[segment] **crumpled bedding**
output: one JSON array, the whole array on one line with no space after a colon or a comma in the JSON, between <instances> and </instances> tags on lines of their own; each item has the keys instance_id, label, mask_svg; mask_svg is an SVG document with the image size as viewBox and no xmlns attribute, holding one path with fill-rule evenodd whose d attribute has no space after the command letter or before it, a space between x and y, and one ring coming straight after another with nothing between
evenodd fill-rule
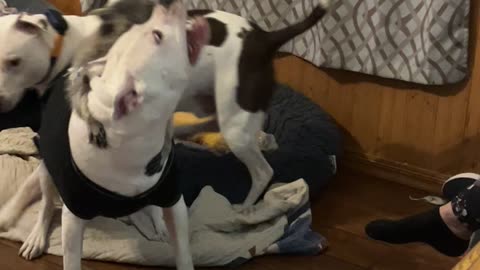
<instances>
[{"instance_id":1,"label":"crumpled bedding","mask_svg":"<svg viewBox=\"0 0 480 270\"><path fill-rule=\"evenodd\" d=\"M238 206L233 205L224 197L214 191L210 186L204 187L189 209L191 228L191 239L193 258L197 266L213 266L238 265L256 256L268 254L319 254L327 245L326 239L310 230L311 220L308 186L302 178L292 183L273 185L259 204L252 208L240 211ZM158 236L150 219L138 219L133 224L127 219L117 219L97 218L92 221L86 230L84 240L84 258L89 259L155 266L174 266L173 254L168 242ZM37 152L32 140L35 133L28 128L19 128L0 131L0 204L5 203L14 193L39 163ZM35 203L27 210L15 227L6 232L0 233L0 237L16 241L24 241L30 232L37 215L39 204ZM60 207L58 208L53 223L47 253L62 256L61 241ZM138 231L137 226L142 226L142 232Z\"/></svg>"}]
</instances>

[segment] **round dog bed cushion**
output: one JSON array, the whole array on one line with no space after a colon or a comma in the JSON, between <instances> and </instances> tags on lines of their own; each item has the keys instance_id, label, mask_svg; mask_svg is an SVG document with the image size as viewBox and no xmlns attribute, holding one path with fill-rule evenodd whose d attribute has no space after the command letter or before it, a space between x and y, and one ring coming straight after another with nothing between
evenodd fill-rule
<instances>
[{"instance_id":1,"label":"round dog bed cushion","mask_svg":"<svg viewBox=\"0 0 480 270\"><path fill-rule=\"evenodd\" d=\"M336 158L342 153L342 137L341 132L329 114L324 111L317 105L301 94L284 85L279 85L276 90L270 107L268 111L264 131L274 135L280 148L272 152L263 153L274 170L272 184L282 182L291 182L303 178L309 185L311 199L315 198L329 181L336 172ZM186 202L190 205L205 186L211 186L217 193L221 194L234 204L242 203L251 187L251 179L246 167L231 153L219 156L207 151L192 148L181 144L176 145L177 170Z\"/></svg>"}]
</instances>

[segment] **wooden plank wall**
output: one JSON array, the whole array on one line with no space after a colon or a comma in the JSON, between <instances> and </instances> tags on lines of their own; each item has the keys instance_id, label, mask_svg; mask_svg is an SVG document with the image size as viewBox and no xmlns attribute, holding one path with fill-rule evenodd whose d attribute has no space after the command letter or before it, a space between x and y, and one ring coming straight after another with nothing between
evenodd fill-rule
<instances>
[{"instance_id":1,"label":"wooden plank wall","mask_svg":"<svg viewBox=\"0 0 480 270\"><path fill-rule=\"evenodd\" d=\"M63 13L66 15L80 15L82 14L81 9L81 5L79 0L46 0L49 2L57 8Z\"/></svg>"},{"instance_id":2,"label":"wooden plank wall","mask_svg":"<svg viewBox=\"0 0 480 270\"><path fill-rule=\"evenodd\" d=\"M480 172L480 35L479 31L480 19L480 1L472 0L470 56L472 74L468 80L458 84L438 87L425 86L345 71L320 69L294 56L280 57L276 62L277 77L280 82L286 83L305 94L333 115L336 120L346 132L346 153L344 164L361 170L427 190L438 191L438 184L447 175L468 171Z\"/></svg>"}]
</instances>

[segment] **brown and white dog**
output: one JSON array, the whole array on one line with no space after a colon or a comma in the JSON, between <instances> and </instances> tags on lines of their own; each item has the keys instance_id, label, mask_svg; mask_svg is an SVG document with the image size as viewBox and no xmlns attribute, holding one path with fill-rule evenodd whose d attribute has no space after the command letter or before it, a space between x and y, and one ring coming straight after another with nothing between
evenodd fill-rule
<instances>
[{"instance_id":1,"label":"brown and white dog","mask_svg":"<svg viewBox=\"0 0 480 270\"><path fill-rule=\"evenodd\" d=\"M246 19L236 15L220 11L200 10L193 10L189 12L190 16L202 16L206 18L212 30L211 44L205 48L201 55L190 80L190 84L178 106L177 111L193 112L198 116L204 116L214 113L216 117L213 124L218 124L219 130L229 148L247 167L252 178L252 186L244 202L245 206L253 205L260 197L270 181L273 174L273 170L264 157L259 146L258 137L272 143L264 143L260 141L260 145L276 144L273 137L262 132L266 110L272 97L275 86L273 63L274 56L279 48L288 41L312 27L326 14L330 6L330 0L319 0L318 5L306 19L298 23L277 31L268 32Z\"/></svg>"}]
</instances>

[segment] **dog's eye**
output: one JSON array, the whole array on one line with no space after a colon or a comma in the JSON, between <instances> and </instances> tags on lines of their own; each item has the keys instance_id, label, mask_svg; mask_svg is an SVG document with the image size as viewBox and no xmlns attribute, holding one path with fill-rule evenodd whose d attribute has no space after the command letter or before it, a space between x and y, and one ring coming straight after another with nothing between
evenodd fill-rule
<instances>
[{"instance_id":1,"label":"dog's eye","mask_svg":"<svg viewBox=\"0 0 480 270\"><path fill-rule=\"evenodd\" d=\"M21 63L21 59L19 58L11 58L13 59L9 59L5 61L5 65L7 69L15 68L19 66Z\"/></svg>"},{"instance_id":2,"label":"dog's eye","mask_svg":"<svg viewBox=\"0 0 480 270\"><path fill-rule=\"evenodd\" d=\"M157 45L158 44L159 45L163 39L163 33L158 30L154 30L152 33L155 41Z\"/></svg>"}]
</instances>

